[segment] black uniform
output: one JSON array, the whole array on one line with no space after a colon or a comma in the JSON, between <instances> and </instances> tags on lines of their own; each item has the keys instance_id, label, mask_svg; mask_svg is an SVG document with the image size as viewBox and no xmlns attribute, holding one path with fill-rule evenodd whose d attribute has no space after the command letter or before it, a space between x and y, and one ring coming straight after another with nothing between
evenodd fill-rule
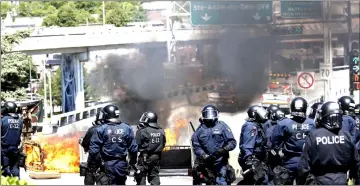
<instances>
[{"instance_id":1,"label":"black uniform","mask_svg":"<svg viewBox=\"0 0 360 186\"><path fill-rule=\"evenodd\" d=\"M352 137L348 131L341 130L342 120L342 112L340 109L338 104L334 102L325 102L318 111L316 118L316 120L318 127L310 132L306 138L300 163L298 175L297 184L302 185L307 182L307 184L324 185L347 185L347 171L349 171L353 178L357 178L360 165L360 161L353 142L352 141Z\"/></svg>"},{"instance_id":2,"label":"black uniform","mask_svg":"<svg viewBox=\"0 0 360 186\"><path fill-rule=\"evenodd\" d=\"M94 162L92 162L88 157L87 164L87 169L85 173L84 184L87 185L94 185L96 181L96 177L95 176L97 169L101 168L102 172L103 170L103 166L100 164L102 164L100 155L99 153L96 157ZM93 126L89 128L85 135L82 139L81 145L86 153L89 151L90 142L93 135L96 131L97 127L101 124L101 121L99 121L99 112L96 117L96 119L93 123Z\"/></svg>"},{"instance_id":3,"label":"black uniform","mask_svg":"<svg viewBox=\"0 0 360 186\"><path fill-rule=\"evenodd\" d=\"M140 123L144 123L143 127L139 127L135 137L137 143L139 148L140 153L138 159L138 170L140 170L140 174L136 176L137 185L146 185L146 177L151 185L160 185L160 181L159 174L160 168L159 163L160 165L161 154L165 146L166 142L165 133L163 129L157 125L157 117L155 113L151 112L145 112L140 119Z\"/></svg>"},{"instance_id":4,"label":"black uniform","mask_svg":"<svg viewBox=\"0 0 360 186\"><path fill-rule=\"evenodd\" d=\"M20 178L20 166L19 164L20 150L18 147L21 142L21 136L23 125L22 120L16 112L17 110L17 105L13 102L6 102L3 107L1 114L2 114L1 119L2 123L1 124L1 167L3 176L11 176Z\"/></svg>"},{"instance_id":5,"label":"black uniform","mask_svg":"<svg viewBox=\"0 0 360 186\"><path fill-rule=\"evenodd\" d=\"M311 107L310 113L308 117L311 119L315 119L315 116L317 111L322 104L321 102L317 102L319 103L314 103Z\"/></svg>"},{"instance_id":6,"label":"black uniform","mask_svg":"<svg viewBox=\"0 0 360 186\"><path fill-rule=\"evenodd\" d=\"M267 119L267 113L261 106L254 105L249 108L247 112L248 118L242 127L241 131L239 147L240 149L240 153L238 159L239 164L244 171L243 176L244 178L237 185L252 185L267 184L268 180L267 171L267 167L265 164L265 160L267 155L266 148L266 137L264 132L261 126Z\"/></svg>"}]
</instances>

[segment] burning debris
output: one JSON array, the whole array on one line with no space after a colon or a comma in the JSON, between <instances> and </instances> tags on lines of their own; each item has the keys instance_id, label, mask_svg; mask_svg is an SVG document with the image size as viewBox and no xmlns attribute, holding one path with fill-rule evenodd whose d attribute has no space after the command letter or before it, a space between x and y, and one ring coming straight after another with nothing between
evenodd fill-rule
<instances>
[{"instance_id":1,"label":"burning debris","mask_svg":"<svg viewBox=\"0 0 360 186\"><path fill-rule=\"evenodd\" d=\"M76 173L79 172L79 168L80 160L78 140L81 135L79 132L75 134L71 134L62 137L56 136L46 137L48 136L40 136L36 139L31 141L24 144L24 150L27 155L26 162L26 168L33 171L44 172Z\"/></svg>"},{"instance_id":2,"label":"burning debris","mask_svg":"<svg viewBox=\"0 0 360 186\"><path fill-rule=\"evenodd\" d=\"M183 119L177 119L176 118L175 123L172 127L164 129L166 138L166 146L170 146L179 145L180 131L187 128L188 122L187 120ZM163 149L168 151L169 147L167 147Z\"/></svg>"}]
</instances>

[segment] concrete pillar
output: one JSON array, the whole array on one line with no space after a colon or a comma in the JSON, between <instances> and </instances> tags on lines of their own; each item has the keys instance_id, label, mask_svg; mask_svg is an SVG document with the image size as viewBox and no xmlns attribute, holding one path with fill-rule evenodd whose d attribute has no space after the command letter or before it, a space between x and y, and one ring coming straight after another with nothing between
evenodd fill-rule
<instances>
[{"instance_id":1,"label":"concrete pillar","mask_svg":"<svg viewBox=\"0 0 360 186\"><path fill-rule=\"evenodd\" d=\"M77 54L62 54L62 61L61 65L62 73L62 103L63 113L79 110L83 109L85 107L84 89L83 70L82 65Z\"/></svg>"}]
</instances>

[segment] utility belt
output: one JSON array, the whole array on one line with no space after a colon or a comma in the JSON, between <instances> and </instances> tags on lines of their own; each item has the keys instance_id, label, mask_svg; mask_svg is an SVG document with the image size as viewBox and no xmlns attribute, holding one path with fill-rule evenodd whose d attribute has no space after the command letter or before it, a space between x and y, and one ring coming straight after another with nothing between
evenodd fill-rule
<instances>
[{"instance_id":1,"label":"utility belt","mask_svg":"<svg viewBox=\"0 0 360 186\"><path fill-rule=\"evenodd\" d=\"M122 157L114 157L106 156L101 158L103 162L111 161L115 160L122 161L127 161L126 156Z\"/></svg>"}]
</instances>

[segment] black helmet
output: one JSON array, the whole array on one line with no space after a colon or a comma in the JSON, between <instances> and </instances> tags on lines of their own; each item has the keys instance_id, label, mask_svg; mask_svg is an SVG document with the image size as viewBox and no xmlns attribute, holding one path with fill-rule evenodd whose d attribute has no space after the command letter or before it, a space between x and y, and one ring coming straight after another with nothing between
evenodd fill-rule
<instances>
[{"instance_id":1,"label":"black helmet","mask_svg":"<svg viewBox=\"0 0 360 186\"><path fill-rule=\"evenodd\" d=\"M267 117L268 118L272 118L270 117L273 112L279 109L279 105L273 104L271 104L267 109L268 114Z\"/></svg>"},{"instance_id":2,"label":"black helmet","mask_svg":"<svg viewBox=\"0 0 360 186\"><path fill-rule=\"evenodd\" d=\"M98 117L98 119L103 121L110 122L116 122L114 123L120 122L119 118L120 114L120 111L117 106L113 105L108 105L102 108Z\"/></svg>"},{"instance_id":3,"label":"black helmet","mask_svg":"<svg viewBox=\"0 0 360 186\"><path fill-rule=\"evenodd\" d=\"M316 121L319 126L322 126L328 129L328 130L341 129L343 118L342 120L343 113L339 106L340 105L335 102L330 101L325 103L324 103L317 112L316 117Z\"/></svg>"},{"instance_id":4,"label":"black helmet","mask_svg":"<svg viewBox=\"0 0 360 186\"><path fill-rule=\"evenodd\" d=\"M343 96L338 99L338 103L340 106L340 108L343 112L343 114L348 115L350 115L354 113L355 103L353 99L349 96Z\"/></svg>"},{"instance_id":5,"label":"black helmet","mask_svg":"<svg viewBox=\"0 0 360 186\"><path fill-rule=\"evenodd\" d=\"M309 118L314 119L315 119L316 113L318 109L319 109L322 104L321 102L317 102L319 103L315 103L311 106L310 111Z\"/></svg>"},{"instance_id":6,"label":"black helmet","mask_svg":"<svg viewBox=\"0 0 360 186\"><path fill-rule=\"evenodd\" d=\"M143 113L140 119L139 120L140 124L148 125L154 127L158 127L157 123L158 119L157 115L155 114L157 113L151 112L150 111L148 112Z\"/></svg>"},{"instance_id":7,"label":"black helmet","mask_svg":"<svg viewBox=\"0 0 360 186\"><path fill-rule=\"evenodd\" d=\"M354 114L359 117L360 115L360 104L356 104L358 105L355 105L354 110Z\"/></svg>"},{"instance_id":8,"label":"black helmet","mask_svg":"<svg viewBox=\"0 0 360 186\"><path fill-rule=\"evenodd\" d=\"M15 102L9 101L7 101L7 103L6 101L2 107L1 112L4 114L8 114L15 117L16 116L17 116L16 114L17 110L17 106Z\"/></svg>"},{"instance_id":9,"label":"black helmet","mask_svg":"<svg viewBox=\"0 0 360 186\"><path fill-rule=\"evenodd\" d=\"M102 112L98 112L96 115L95 121L92 122L92 123L94 126L99 125L103 124L102 123L102 119L98 117L100 117L100 113Z\"/></svg>"},{"instance_id":10,"label":"black helmet","mask_svg":"<svg viewBox=\"0 0 360 186\"><path fill-rule=\"evenodd\" d=\"M216 107L212 105L207 105L203 107L202 112L202 119L205 120L211 120L213 121L218 119L218 111Z\"/></svg>"},{"instance_id":11,"label":"black helmet","mask_svg":"<svg viewBox=\"0 0 360 186\"><path fill-rule=\"evenodd\" d=\"M254 105L250 107L249 108L247 112L248 116L250 121L254 121L260 123L260 124L264 122L268 119L267 116L267 112L263 107L256 105Z\"/></svg>"},{"instance_id":12,"label":"black helmet","mask_svg":"<svg viewBox=\"0 0 360 186\"><path fill-rule=\"evenodd\" d=\"M308 105L307 101L303 98L301 97L297 97L292 100L290 105L291 115L295 117L304 118L306 118L306 113Z\"/></svg>"},{"instance_id":13,"label":"black helmet","mask_svg":"<svg viewBox=\"0 0 360 186\"><path fill-rule=\"evenodd\" d=\"M279 121L284 119L285 117L285 113L280 109L276 109L278 110L272 111L272 115L271 113L270 118L272 121Z\"/></svg>"}]
</instances>

